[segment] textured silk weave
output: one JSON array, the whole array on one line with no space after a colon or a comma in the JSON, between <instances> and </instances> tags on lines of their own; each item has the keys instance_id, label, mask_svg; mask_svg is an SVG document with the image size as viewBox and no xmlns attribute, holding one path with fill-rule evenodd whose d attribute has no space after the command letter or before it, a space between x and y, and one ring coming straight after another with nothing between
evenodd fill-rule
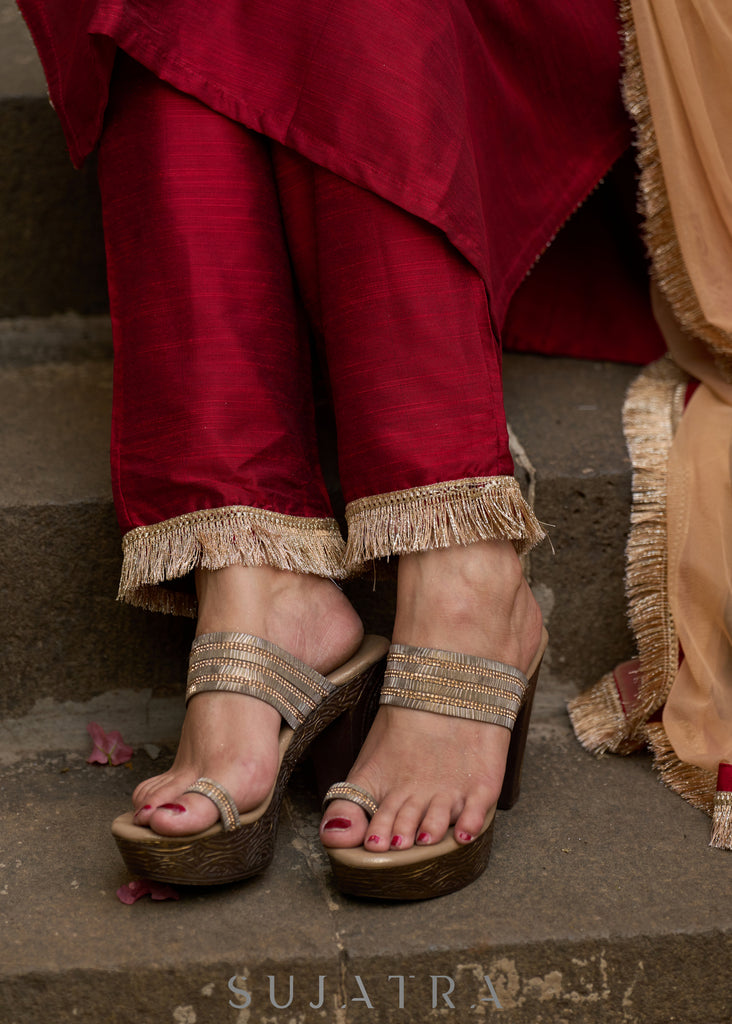
<instances>
[{"instance_id":1,"label":"textured silk weave","mask_svg":"<svg viewBox=\"0 0 732 1024\"><path fill-rule=\"evenodd\" d=\"M100 134L116 44L163 79L223 114L295 150L320 165L439 227L478 271L487 286L495 328L500 330L511 295L556 231L627 146L631 135L620 98L617 12L614 0L446 0L436 3L413 0L341 0L220 0L213 5L191 0L31 0L19 0L43 59L52 97L77 163L92 149Z\"/></svg>"}]
</instances>

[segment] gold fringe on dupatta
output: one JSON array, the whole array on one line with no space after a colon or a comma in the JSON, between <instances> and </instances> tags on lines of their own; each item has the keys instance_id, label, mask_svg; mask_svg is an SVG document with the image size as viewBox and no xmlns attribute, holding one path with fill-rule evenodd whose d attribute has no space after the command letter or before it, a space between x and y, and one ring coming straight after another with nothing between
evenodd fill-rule
<instances>
[{"instance_id":1,"label":"gold fringe on dupatta","mask_svg":"<svg viewBox=\"0 0 732 1024\"><path fill-rule=\"evenodd\" d=\"M596 684L574 698L567 707L578 741L592 753L629 753L646 743L645 723L651 715L663 705L676 673L678 662L678 642L667 600L666 469L673 436L682 412L688 376L666 356L643 370L629 388L623 411L623 426L633 469L631 523L626 552L626 589L630 623L637 642L640 665L638 695L631 708L624 709L616 685L614 672L609 672Z\"/></svg>"},{"instance_id":2,"label":"gold fringe on dupatta","mask_svg":"<svg viewBox=\"0 0 732 1024\"><path fill-rule=\"evenodd\" d=\"M545 533L523 496L514 477L498 476L450 481L358 499L346 505L348 536L345 557L346 570L349 574L358 570L365 562L378 558L455 545L465 545L481 540L504 539L512 541L519 553L524 553L544 539Z\"/></svg>"},{"instance_id":3,"label":"gold fringe on dupatta","mask_svg":"<svg viewBox=\"0 0 732 1024\"><path fill-rule=\"evenodd\" d=\"M266 565L335 579L345 576L343 564L344 543L335 520L329 519L290 516L246 506L232 506L189 513L154 525L139 527L128 532L123 539L123 563L118 599L151 610L195 616L196 602L193 594L165 588L164 582L184 576L197 566L212 570L235 564L253 566Z\"/></svg>"},{"instance_id":4,"label":"gold fringe on dupatta","mask_svg":"<svg viewBox=\"0 0 732 1024\"><path fill-rule=\"evenodd\" d=\"M715 394L728 403L732 372L732 322L729 285L732 275L732 177L729 164L731 106L726 88L732 44L732 19L729 8L710 0L699 3L682 0L620 0L625 34L625 103L636 125L644 231L656 286L653 309L677 364L665 359L647 369L629 391L623 424L634 468L631 531L628 544L626 589L640 657L640 684L630 709L624 709L613 672L571 703L571 715L581 743L598 753L643 740L651 747L655 766L666 785L713 818L711 845L732 850L732 765L722 760L716 772L709 769L709 751L691 749L681 734L697 692L707 693L700 674L688 688L690 655L678 671L679 644L670 606L687 643L692 611L698 615L698 593L690 605L678 603L690 577L680 574L680 557L689 524L684 457L694 466L708 448L696 419L693 433L687 416L671 451L689 378L677 363L701 381L699 397ZM693 527L703 531L714 518L697 516ZM675 744L690 760L681 760L670 741L672 724ZM648 719L665 704L664 721ZM702 729L710 750L718 740ZM679 687L685 678L683 700Z\"/></svg>"},{"instance_id":5,"label":"gold fringe on dupatta","mask_svg":"<svg viewBox=\"0 0 732 1024\"><path fill-rule=\"evenodd\" d=\"M630 625L637 640L641 680L637 699L628 722L634 731L663 705L678 668L679 646L667 597L667 559L666 470L673 437L682 413L689 377L665 356L644 370L629 388L623 412L623 426L633 471L630 529L626 552L626 589Z\"/></svg>"},{"instance_id":6,"label":"gold fringe on dupatta","mask_svg":"<svg viewBox=\"0 0 732 1024\"><path fill-rule=\"evenodd\" d=\"M717 773L681 761L675 753L661 721L647 724L647 740L654 759L653 764L665 784L694 806L711 816L713 808Z\"/></svg>"},{"instance_id":7,"label":"gold fringe on dupatta","mask_svg":"<svg viewBox=\"0 0 732 1024\"><path fill-rule=\"evenodd\" d=\"M625 106L634 123L636 155L640 173L638 191L645 243L652 260L652 275L670 304L677 320L686 332L707 342L725 365L730 366L732 340L727 332L708 320L703 311L686 265L675 226L661 160L633 14L633 0L621 0L620 11L624 40L624 72L622 86Z\"/></svg>"},{"instance_id":8,"label":"gold fringe on dupatta","mask_svg":"<svg viewBox=\"0 0 732 1024\"><path fill-rule=\"evenodd\" d=\"M598 756L610 753L623 755L631 753L646 742L643 730L636 731L629 725L615 679L615 672L607 673L597 682L568 703L569 716L577 739L586 750Z\"/></svg>"}]
</instances>

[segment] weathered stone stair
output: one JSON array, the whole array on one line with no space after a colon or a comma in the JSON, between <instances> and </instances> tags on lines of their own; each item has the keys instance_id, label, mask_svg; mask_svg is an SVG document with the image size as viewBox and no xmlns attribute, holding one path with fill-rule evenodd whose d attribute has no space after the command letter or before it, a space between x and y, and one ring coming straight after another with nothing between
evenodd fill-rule
<instances>
[{"instance_id":1,"label":"weathered stone stair","mask_svg":"<svg viewBox=\"0 0 732 1024\"><path fill-rule=\"evenodd\" d=\"M0 953L0 1024L35 1022L259 1022L462 1021L723 1024L732 1021L730 856L707 848L708 820L658 783L645 756L595 761L575 744L564 711L564 700L632 650L624 618L622 566L631 479L620 431L621 396L634 371L627 367L513 356L506 359L506 398L520 476L553 540L533 553L526 568L546 616L552 642L534 713L521 800L509 814L499 814L491 866L483 878L460 894L417 905L365 904L342 898L332 887L317 836L318 813L309 769L304 767L287 799L275 861L262 877L219 891L184 891L179 902L120 904L114 890L128 878L107 830L110 820L126 806L135 782L165 767L181 719L183 681L192 623L124 608L115 601L120 555L107 468L112 346L105 308L103 253L92 170L72 172L29 40L11 3L0 1L0 210L0 665ZM119 730L137 748L130 768L86 766L88 720ZM393 585L366 579L350 587L370 631L389 631Z\"/></svg>"}]
</instances>

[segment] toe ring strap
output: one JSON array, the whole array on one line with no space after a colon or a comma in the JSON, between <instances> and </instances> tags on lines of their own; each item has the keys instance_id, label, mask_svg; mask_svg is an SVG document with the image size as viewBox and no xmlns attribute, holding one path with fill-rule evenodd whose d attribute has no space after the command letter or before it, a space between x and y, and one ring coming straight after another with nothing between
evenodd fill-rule
<instances>
[{"instance_id":1,"label":"toe ring strap","mask_svg":"<svg viewBox=\"0 0 732 1024\"><path fill-rule=\"evenodd\" d=\"M357 785L345 782L339 782L331 786L328 790L323 801L323 808L336 799L345 799L361 807L372 818L378 809L378 803L368 791Z\"/></svg>"},{"instance_id":2,"label":"toe ring strap","mask_svg":"<svg viewBox=\"0 0 732 1024\"><path fill-rule=\"evenodd\" d=\"M238 810L228 791L223 787L209 778L201 777L183 792L188 793L195 793L205 796L215 804L219 812L224 832L232 831L240 826L240 818Z\"/></svg>"}]
</instances>

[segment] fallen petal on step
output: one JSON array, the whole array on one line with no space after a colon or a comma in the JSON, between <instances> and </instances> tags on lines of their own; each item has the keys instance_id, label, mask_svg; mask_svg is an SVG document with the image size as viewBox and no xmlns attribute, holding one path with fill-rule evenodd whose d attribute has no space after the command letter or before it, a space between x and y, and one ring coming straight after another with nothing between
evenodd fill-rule
<instances>
[{"instance_id":1,"label":"fallen petal on step","mask_svg":"<svg viewBox=\"0 0 732 1024\"><path fill-rule=\"evenodd\" d=\"M96 763L117 766L129 761L133 753L133 748L124 742L120 733L116 730L106 733L98 723L90 722L87 726L87 731L91 737L94 745L91 755L87 759L87 763Z\"/></svg>"},{"instance_id":2,"label":"fallen petal on step","mask_svg":"<svg viewBox=\"0 0 732 1024\"><path fill-rule=\"evenodd\" d=\"M150 895L153 900L179 900L179 894L173 887L148 879L137 879L123 885L117 890L116 895L122 903L130 905L146 895Z\"/></svg>"}]
</instances>

